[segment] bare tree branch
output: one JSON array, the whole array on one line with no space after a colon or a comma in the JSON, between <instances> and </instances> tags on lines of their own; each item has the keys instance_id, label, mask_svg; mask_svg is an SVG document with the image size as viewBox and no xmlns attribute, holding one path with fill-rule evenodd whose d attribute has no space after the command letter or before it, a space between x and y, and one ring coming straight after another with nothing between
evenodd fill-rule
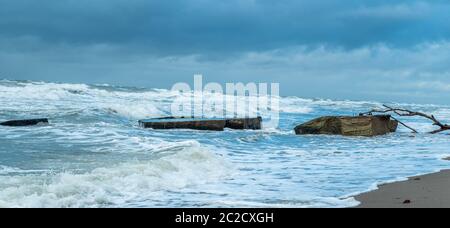
<instances>
[{"instance_id":1,"label":"bare tree branch","mask_svg":"<svg viewBox=\"0 0 450 228\"><path fill-rule=\"evenodd\" d=\"M383 110L379 110L375 109L365 113L361 113L360 115L373 115L373 113L394 113L399 116L406 117L419 116L430 120L434 123L432 124L441 128L428 133L435 134L445 131L450 130L450 125L444 124L438 120L436 119L434 115L430 115L420 112L416 112L405 109L398 108L394 108L387 105L382 105L387 109ZM396 120L401 124L414 132L415 133L419 133L414 129L410 127L398 120L394 118Z\"/></svg>"},{"instance_id":2,"label":"bare tree branch","mask_svg":"<svg viewBox=\"0 0 450 228\"><path fill-rule=\"evenodd\" d=\"M401 121L396 118L395 118L391 116L391 118L395 120L405 127L413 131L413 133L417 133L419 132L415 129L407 125Z\"/></svg>"}]
</instances>

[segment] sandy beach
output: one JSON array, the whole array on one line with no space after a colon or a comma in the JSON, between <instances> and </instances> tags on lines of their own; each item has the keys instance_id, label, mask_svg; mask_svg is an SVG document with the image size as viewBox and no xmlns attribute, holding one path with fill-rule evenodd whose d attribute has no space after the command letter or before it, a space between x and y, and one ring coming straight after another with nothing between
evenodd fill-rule
<instances>
[{"instance_id":1,"label":"sandy beach","mask_svg":"<svg viewBox=\"0 0 450 228\"><path fill-rule=\"evenodd\" d=\"M362 194L355 197L361 204L357 208L450 208L450 170L445 170L440 172L421 176L413 177L406 181L398 182L379 186L379 189L374 191ZM448 158L444 160L450 160Z\"/></svg>"}]
</instances>

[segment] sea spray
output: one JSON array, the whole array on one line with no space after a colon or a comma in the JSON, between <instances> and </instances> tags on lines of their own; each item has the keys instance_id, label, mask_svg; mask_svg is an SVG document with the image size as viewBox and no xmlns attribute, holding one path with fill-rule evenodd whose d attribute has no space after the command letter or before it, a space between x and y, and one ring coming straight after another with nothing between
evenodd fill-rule
<instances>
[{"instance_id":1,"label":"sea spray","mask_svg":"<svg viewBox=\"0 0 450 228\"><path fill-rule=\"evenodd\" d=\"M439 158L449 154L450 142L444 135L410 134L410 130L401 128L394 134L366 139L337 136L295 136L293 130L294 126L316 117L328 115L354 115L379 107L379 102L280 97L280 127L253 131L198 132L189 130L155 131L139 128L137 120L144 117L158 117L168 115L173 100L185 95L170 90L92 85L33 82L0 81L0 120L30 118L45 116L50 118L52 124L37 128L0 128L0 207L192 207L196 206L213 207L338 207L353 206L355 202L345 197L356 192L366 191L376 184L447 168L450 164ZM450 119L450 107L442 105L390 104L397 107L402 107L434 114L444 121ZM428 121L413 117L402 120L425 133L430 126ZM207 93L203 96L212 101L223 99L223 95ZM213 110L211 114L227 112L231 110Z\"/></svg>"},{"instance_id":2,"label":"sea spray","mask_svg":"<svg viewBox=\"0 0 450 228\"><path fill-rule=\"evenodd\" d=\"M24 175L25 171L9 168L2 168L0 179L0 207L118 207L132 201L144 198L151 198L167 191L176 191L185 188L223 180L232 176L233 168L227 161L198 144L189 147L185 147L180 150L176 150L155 159L147 161L137 161L120 164L113 167L96 168L90 172L77 174L69 172L36 174ZM170 152L169 147L166 152Z\"/></svg>"}]
</instances>

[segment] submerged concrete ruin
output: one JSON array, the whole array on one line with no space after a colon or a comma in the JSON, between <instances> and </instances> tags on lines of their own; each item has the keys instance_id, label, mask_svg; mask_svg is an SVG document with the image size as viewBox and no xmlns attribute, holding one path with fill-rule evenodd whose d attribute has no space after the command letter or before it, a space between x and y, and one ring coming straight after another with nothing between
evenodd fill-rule
<instances>
[{"instance_id":1,"label":"submerged concrete ruin","mask_svg":"<svg viewBox=\"0 0 450 228\"><path fill-rule=\"evenodd\" d=\"M317 134L341 135L346 136L364 136L368 137L388 134L396 131L398 126L398 121L391 119L391 115L377 115L373 116L359 116L355 117L343 116L331 116L321 117L300 125L295 128L296 135Z\"/></svg>"},{"instance_id":2,"label":"submerged concrete ruin","mask_svg":"<svg viewBox=\"0 0 450 228\"><path fill-rule=\"evenodd\" d=\"M13 120L0 123L1 126L18 127L29 126L33 126L43 124L48 124L49 122L47 118L42 118L40 119L35 119L17 120Z\"/></svg>"},{"instance_id":3,"label":"submerged concrete ruin","mask_svg":"<svg viewBox=\"0 0 450 228\"><path fill-rule=\"evenodd\" d=\"M164 118L159 118L143 120L139 120L139 125L144 128L159 129L184 129L201 130L218 131L222 131L226 128L238 130L258 130L262 129L262 117L252 118L243 118L221 119L214 119L178 117L166 117Z\"/></svg>"}]
</instances>

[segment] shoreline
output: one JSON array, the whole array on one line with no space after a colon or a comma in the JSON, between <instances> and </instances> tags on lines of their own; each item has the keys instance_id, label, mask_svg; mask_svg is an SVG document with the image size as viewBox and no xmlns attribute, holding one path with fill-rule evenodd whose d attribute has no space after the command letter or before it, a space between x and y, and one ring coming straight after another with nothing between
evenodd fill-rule
<instances>
[{"instance_id":1,"label":"shoreline","mask_svg":"<svg viewBox=\"0 0 450 228\"><path fill-rule=\"evenodd\" d=\"M435 173L411 177L407 180L386 184L379 185L377 190L372 191L353 196L353 198L361 204L353 208L450 208L450 169L446 169ZM446 158L442 159L450 162L450 157Z\"/></svg>"}]
</instances>

